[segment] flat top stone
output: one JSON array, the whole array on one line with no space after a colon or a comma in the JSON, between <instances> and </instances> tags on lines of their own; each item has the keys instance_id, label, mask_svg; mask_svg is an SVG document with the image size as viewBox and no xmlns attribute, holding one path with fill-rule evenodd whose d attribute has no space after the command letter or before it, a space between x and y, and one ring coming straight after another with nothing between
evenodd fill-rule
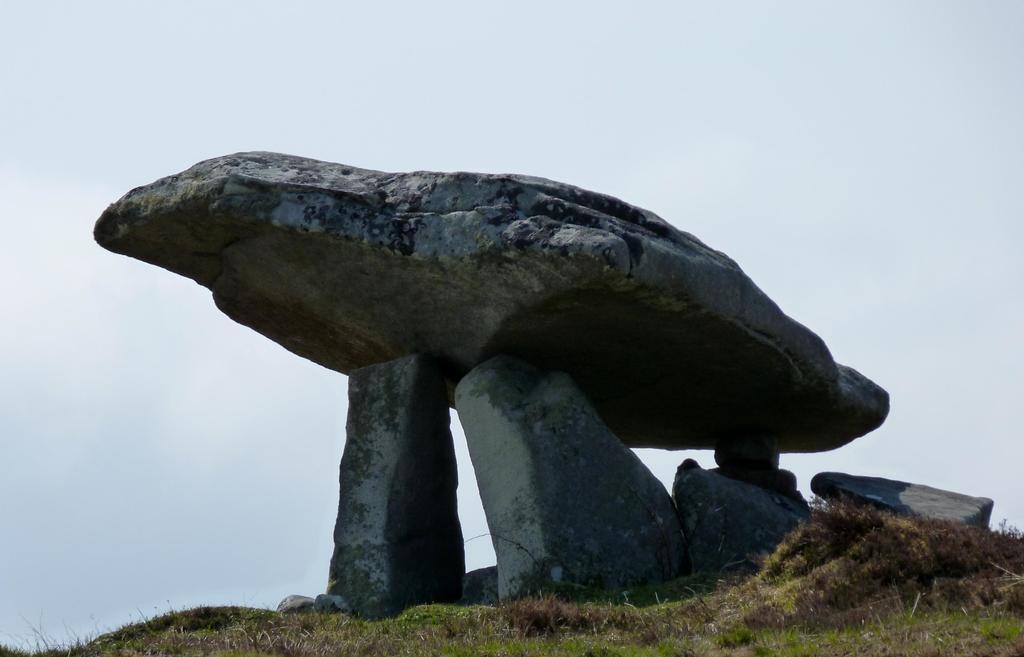
<instances>
[{"instance_id":1,"label":"flat top stone","mask_svg":"<svg viewBox=\"0 0 1024 657\"><path fill-rule=\"evenodd\" d=\"M777 435L781 451L821 451L839 446L879 426L889 410L887 393L853 369L835 363L821 338L784 314L730 259L650 212L605 195L536 177L466 173L386 173L280 154L256 152L219 157L132 191L107 209L96 224L95 237L102 246L182 274L209 288L221 311L302 356L340 373L419 352L438 357L452 383L474 366L497 354L515 355L542 368L567 371L592 400L603 419L627 445L674 448L711 448L732 437L765 431Z\"/></svg>"}]
</instances>

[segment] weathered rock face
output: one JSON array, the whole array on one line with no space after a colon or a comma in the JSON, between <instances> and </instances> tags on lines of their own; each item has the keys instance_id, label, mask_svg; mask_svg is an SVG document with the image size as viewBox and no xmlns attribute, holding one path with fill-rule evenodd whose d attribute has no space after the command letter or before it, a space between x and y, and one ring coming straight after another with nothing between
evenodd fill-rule
<instances>
[{"instance_id":1,"label":"weathered rock face","mask_svg":"<svg viewBox=\"0 0 1024 657\"><path fill-rule=\"evenodd\" d=\"M761 488L787 496L802 505L806 505L806 501L798 490L796 476L790 471L778 468L774 469L746 469L724 466L710 470L731 479L755 485Z\"/></svg>"},{"instance_id":2,"label":"weathered rock face","mask_svg":"<svg viewBox=\"0 0 1024 657\"><path fill-rule=\"evenodd\" d=\"M331 594L318 594L313 602L312 610L321 613L341 613L350 614L355 611L343 596Z\"/></svg>"},{"instance_id":3,"label":"weathered rock face","mask_svg":"<svg viewBox=\"0 0 1024 657\"><path fill-rule=\"evenodd\" d=\"M277 607L277 611L281 613L299 613L313 611L315 602L314 598L300 595L289 595L282 600Z\"/></svg>"},{"instance_id":4,"label":"weathered rock face","mask_svg":"<svg viewBox=\"0 0 1024 657\"><path fill-rule=\"evenodd\" d=\"M504 599L534 592L550 581L610 587L665 581L683 573L685 553L678 520L668 493L641 461L610 432L567 374L543 372L517 359L499 356L474 369L460 381L454 397L466 437L497 559L499 598Z\"/></svg>"},{"instance_id":5,"label":"weathered rock face","mask_svg":"<svg viewBox=\"0 0 1024 657\"><path fill-rule=\"evenodd\" d=\"M493 355L511 354L547 369L569 372L619 439L632 446L715 447L735 436L764 431L777 437L781 451L815 451L835 448L879 426L889 409L886 393L852 369L836 365L821 339L786 315L748 279L732 260L648 212L607 196L535 177L462 173L385 173L272 153L243 153L204 161L186 171L132 191L104 212L94 232L103 247L162 266L209 287L220 310L301 355L341 373L419 352L438 356L452 382Z\"/></svg>"},{"instance_id":6,"label":"weathered rock face","mask_svg":"<svg viewBox=\"0 0 1024 657\"><path fill-rule=\"evenodd\" d=\"M717 572L754 569L757 557L771 553L789 531L810 515L807 506L788 497L745 482L732 479L715 472L703 469L689 459L678 470L673 487L673 495L689 550L693 572Z\"/></svg>"},{"instance_id":7,"label":"weathered rock face","mask_svg":"<svg viewBox=\"0 0 1024 657\"><path fill-rule=\"evenodd\" d=\"M457 511L457 471L451 434L445 381L435 363L425 356L413 356L353 371L349 379L349 411L346 442L340 469L340 497L328 593L339 595L362 617L377 618L394 614L411 605L432 602L454 602L460 598L464 563L464 546Z\"/></svg>"},{"instance_id":8,"label":"weathered rock face","mask_svg":"<svg viewBox=\"0 0 1024 657\"><path fill-rule=\"evenodd\" d=\"M906 515L912 515L959 522L988 528L994 503L990 498L968 496L923 485L875 477L856 476L835 472L818 473L811 481L812 492L824 498L833 499L845 499Z\"/></svg>"},{"instance_id":9,"label":"weathered rock face","mask_svg":"<svg viewBox=\"0 0 1024 657\"><path fill-rule=\"evenodd\" d=\"M494 605L499 601L498 594L498 578L496 566L490 566L471 571L465 574L463 581L463 596L459 602L464 605Z\"/></svg>"},{"instance_id":10,"label":"weathered rock face","mask_svg":"<svg viewBox=\"0 0 1024 657\"><path fill-rule=\"evenodd\" d=\"M715 452L715 461L720 466L712 471L732 479L756 485L762 488L785 495L803 505L807 504L798 490L796 478L792 472L779 468L780 459L776 437L763 433L735 437L718 445Z\"/></svg>"}]
</instances>

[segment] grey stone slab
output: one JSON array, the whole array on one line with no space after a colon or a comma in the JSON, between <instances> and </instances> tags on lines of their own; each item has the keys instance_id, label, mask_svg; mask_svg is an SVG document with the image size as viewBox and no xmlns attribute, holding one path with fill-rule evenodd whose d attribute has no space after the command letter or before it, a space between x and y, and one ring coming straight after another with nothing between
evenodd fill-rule
<instances>
[{"instance_id":1,"label":"grey stone slab","mask_svg":"<svg viewBox=\"0 0 1024 657\"><path fill-rule=\"evenodd\" d=\"M732 479L713 471L703 469L689 459L678 471L673 486L673 495L687 543L693 572L723 572L755 569L759 559L771 553L788 533L809 516L807 506L788 497L745 482Z\"/></svg>"},{"instance_id":2,"label":"grey stone slab","mask_svg":"<svg viewBox=\"0 0 1024 657\"><path fill-rule=\"evenodd\" d=\"M419 354L353 371L349 379L349 410L346 442L340 468L340 497L328 593L341 595L359 615L371 618L385 617L419 603L458 601L464 570L464 546L457 511L457 474L445 382L434 360Z\"/></svg>"},{"instance_id":3,"label":"grey stone slab","mask_svg":"<svg viewBox=\"0 0 1024 657\"><path fill-rule=\"evenodd\" d=\"M496 357L475 368L460 382L455 392L456 406L466 437L497 559L499 598L504 599L537 591L550 581L592 586L618 587L669 580L685 571L685 551L677 517L667 491L632 452L612 434L568 374L541 371L513 357Z\"/></svg>"},{"instance_id":4,"label":"grey stone slab","mask_svg":"<svg viewBox=\"0 0 1024 657\"><path fill-rule=\"evenodd\" d=\"M289 595L282 600L277 607L277 611L281 613L298 613L312 611L314 608L315 599L311 597L299 595Z\"/></svg>"},{"instance_id":5,"label":"grey stone slab","mask_svg":"<svg viewBox=\"0 0 1024 657\"><path fill-rule=\"evenodd\" d=\"M990 498L975 497L918 484L876 477L858 476L835 472L823 472L813 477L811 484L812 491L819 496L831 499L844 498L898 513L959 522L982 527L988 527L994 502Z\"/></svg>"},{"instance_id":6,"label":"grey stone slab","mask_svg":"<svg viewBox=\"0 0 1024 657\"><path fill-rule=\"evenodd\" d=\"M255 152L216 158L132 191L107 209L96 224L95 237L102 246L186 275L210 289L221 311L304 357L343 373L417 352L438 356L452 382L493 355L512 354L546 369L569 372L619 439L632 446L713 448L734 436L761 430L777 437L780 451L819 451L838 447L879 426L888 412L888 394L854 370L835 363L821 338L783 313L729 258L652 213L603 194L527 175L422 172L388 173L285 155ZM779 245L791 259L800 255L791 245Z\"/></svg>"}]
</instances>

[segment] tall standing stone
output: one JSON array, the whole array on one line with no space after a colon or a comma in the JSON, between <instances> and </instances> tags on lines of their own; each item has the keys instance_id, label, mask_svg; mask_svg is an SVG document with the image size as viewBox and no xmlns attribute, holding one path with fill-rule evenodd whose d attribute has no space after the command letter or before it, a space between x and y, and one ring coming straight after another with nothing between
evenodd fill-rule
<instances>
[{"instance_id":1,"label":"tall standing stone","mask_svg":"<svg viewBox=\"0 0 1024 657\"><path fill-rule=\"evenodd\" d=\"M496 357L473 369L457 386L454 399L465 433L497 559L499 598L505 599L533 592L551 581L610 588L665 581L681 574L686 570L684 542L676 513L666 489L602 422L593 407L568 375L558 372L544 372L512 357Z\"/></svg>"},{"instance_id":2,"label":"tall standing stone","mask_svg":"<svg viewBox=\"0 0 1024 657\"><path fill-rule=\"evenodd\" d=\"M435 363L428 357L417 355L359 369L350 374L347 437L340 468L340 496L328 593L342 595L359 615L371 618L390 616L414 604L457 601L461 596L464 561L463 539L457 512L457 470L451 433L445 380Z\"/></svg>"}]
</instances>

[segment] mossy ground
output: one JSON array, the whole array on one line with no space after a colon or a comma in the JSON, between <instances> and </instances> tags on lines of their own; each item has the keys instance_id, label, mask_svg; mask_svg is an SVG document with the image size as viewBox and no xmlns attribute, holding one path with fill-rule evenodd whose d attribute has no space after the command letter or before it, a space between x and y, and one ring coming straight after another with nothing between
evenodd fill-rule
<instances>
[{"instance_id":1,"label":"mossy ground","mask_svg":"<svg viewBox=\"0 0 1024 657\"><path fill-rule=\"evenodd\" d=\"M614 592L560 591L490 607L431 605L412 608L395 618L374 622L330 614L281 615L271 611L236 607L200 608L170 613L111 632L86 643L36 652L42 657L73 657L147 655L295 656L360 655L528 656L533 655L599 656L838 655L927 657L953 655L1024 657L1024 538L1016 531L995 532L928 521L908 520L850 506L816 510L811 521L795 531L768 561L759 576L726 578L688 577L657 587ZM28 653L0 646L0 657L25 657Z\"/></svg>"}]
</instances>

